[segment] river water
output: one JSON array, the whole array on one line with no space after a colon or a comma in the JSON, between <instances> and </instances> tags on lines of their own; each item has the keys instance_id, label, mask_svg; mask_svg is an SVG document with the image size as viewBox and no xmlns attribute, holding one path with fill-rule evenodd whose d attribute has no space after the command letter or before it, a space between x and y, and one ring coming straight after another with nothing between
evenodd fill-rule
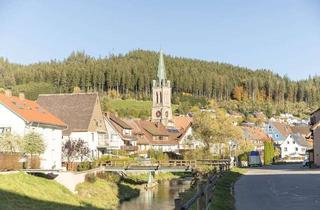
<instances>
[{"instance_id":1,"label":"river water","mask_svg":"<svg viewBox=\"0 0 320 210\"><path fill-rule=\"evenodd\" d=\"M191 178L185 178L181 179L175 179L170 181L166 181L160 182L158 186L153 189L145 190L146 189L141 189L139 197L124 202L120 204L119 210L170 210L174 209L174 199L178 197L179 193L184 191L190 188Z\"/></svg>"}]
</instances>

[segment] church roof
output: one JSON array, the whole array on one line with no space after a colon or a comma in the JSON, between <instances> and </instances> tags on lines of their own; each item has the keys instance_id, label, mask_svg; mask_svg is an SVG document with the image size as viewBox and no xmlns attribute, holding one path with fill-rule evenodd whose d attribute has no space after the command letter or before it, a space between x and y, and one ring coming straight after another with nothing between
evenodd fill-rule
<instances>
[{"instance_id":1,"label":"church roof","mask_svg":"<svg viewBox=\"0 0 320 210\"><path fill-rule=\"evenodd\" d=\"M166 80L166 76L165 67L163 55L162 50L160 50L160 54L158 67L158 71L157 76L160 82L164 80Z\"/></svg>"}]
</instances>

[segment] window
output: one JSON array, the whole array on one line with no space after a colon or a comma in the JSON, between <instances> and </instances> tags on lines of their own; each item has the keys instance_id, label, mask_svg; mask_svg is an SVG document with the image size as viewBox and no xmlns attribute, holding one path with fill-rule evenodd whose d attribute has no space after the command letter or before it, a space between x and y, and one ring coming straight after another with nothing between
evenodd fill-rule
<instances>
[{"instance_id":1,"label":"window","mask_svg":"<svg viewBox=\"0 0 320 210\"><path fill-rule=\"evenodd\" d=\"M11 128L9 127L0 127L0 134L3 133L7 132L11 132Z\"/></svg>"},{"instance_id":2,"label":"window","mask_svg":"<svg viewBox=\"0 0 320 210\"><path fill-rule=\"evenodd\" d=\"M305 148L301 148L301 151L304 152L307 150Z\"/></svg>"},{"instance_id":3,"label":"window","mask_svg":"<svg viewBox=\"0 0 320 210\"><path fill-rule=\"evenodd\" d=\"M288 142L287 140L287 144L290 144L289 140Z\"/></svg>"},{"instance_id":4,"label":"window","mask_svg":"<svg viewBox=\"0 0 320 210\"><path fill-rule=\"evenodd\" d=\"M293 144L295 144L295 141L293 141Z\"/></svg>"},{"instance_id":5,"label":"window","mask_svg":"<svg viewBox=\"0 0 320 210\"><path fill-rule=\"evenodd\" d=\"M297 148L296 146L295 151L298 151L298 147Z\"/></svg>"},{"instance_id":6,"label":"window","mask_svg":"<svg viewBox=\"0 0 320 210\"><path fill-rule=\"evenodd\" d=\"M159 136L159 140L163 140L163 136Z\"/></svg>"},{"instance_id":7,"label":"window","mask_svg":"<svg viewBox=\"0 0 320 210\"><path fill-rule=\"evenodd\" d=\"M131 135L131 130L129 129L124 129L123 132L124 135Z\"/></svg>"},{"instance_id":8,"label":"window","mask_svg":"<svg viewBox=\"0 0 320 210\"><path fill-rule=\"evenodd\" d=\"M284 147L284 151L287 152L287 147Z\"/></svg>"}]
</instances>

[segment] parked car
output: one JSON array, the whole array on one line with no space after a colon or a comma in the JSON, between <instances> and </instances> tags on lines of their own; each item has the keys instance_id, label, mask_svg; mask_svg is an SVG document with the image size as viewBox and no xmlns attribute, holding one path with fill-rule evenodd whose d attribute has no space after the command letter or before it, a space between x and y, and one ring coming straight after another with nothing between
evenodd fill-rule
<instances>
[{"instance_id":1,"label":"parked car","mask_svg":"<svg viewBox=\"0 0 320 210\"><path fill-rule=\"evenodd\" d=\"M249 167L256 166L260 166L260 167L262 166L262 162L260 157L260 153L257 151L251 151L249 154L248 160L249 158L248 165Z\"/></svg>"}]
</instances>

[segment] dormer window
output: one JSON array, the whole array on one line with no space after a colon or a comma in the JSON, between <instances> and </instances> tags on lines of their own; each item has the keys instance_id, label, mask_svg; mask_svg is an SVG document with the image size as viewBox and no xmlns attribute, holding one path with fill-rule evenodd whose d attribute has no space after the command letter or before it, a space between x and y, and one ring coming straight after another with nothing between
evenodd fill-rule
<instances>
[{"instance_id":1,"label":"dormer window","mask_svg":"<svg viewBox=\"0 0 320 210\"><path fill-rule=\"evenodd\" d=\"M123 129L123 134L126 135L131 135L131 130L129 129Z\"/></svg>"}]
</instances>

